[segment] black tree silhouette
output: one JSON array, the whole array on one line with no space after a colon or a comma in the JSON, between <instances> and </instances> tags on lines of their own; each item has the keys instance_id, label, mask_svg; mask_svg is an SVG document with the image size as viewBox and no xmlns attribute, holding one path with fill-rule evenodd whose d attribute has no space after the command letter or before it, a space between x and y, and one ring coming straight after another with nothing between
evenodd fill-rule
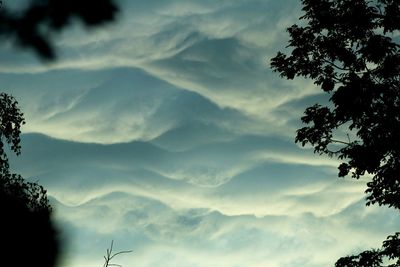
<instances>
[{"instance_id":1,"label":"black tree silhouette","mask_svg":"<svg viewBox=\"0 0 400 267\"><path fill-rule=\"evenodd\" d=\"M374 175L371 181L367 183L367 205L378 204L400 209L400 62L400 46L391 36L400 29L400 0L302 0L304 14L301 18L305 26L292 25L288 30L290 37L289 46L289 55L280 52L271 61L272 68L285 78L292 79L297 76L301 76L312 79L324 91L330 95L331 106L324 106L317 104L306 109L302 121L309 125L297 131L296 141L304 145L309 144L313 146L316 153L337 157L343 161L339 167L339 176L343 177L351 173L352 177L357 179L367 173ZM343 258L337 262L336 266L380 266L385 256L400 265L400 258L399 232L388 238L381 250L368 251L356 256Z\"/></svg>"},{"instance_id":2,"label":"black tree silhouette","mask_svg":"<svg viewBox=\"0 0 400 267\"><path fill-rule=\"evenodd\" d=\"M2 266L14 266L18 267L33 266L51 267L56 265L60 248L57 232L52 221L52 210L47 197L46 190L40 185L34 182L28 182L21 176L10 171L5 145L9 145L9 150L19 155L21 151L20 141L21 127L25 122L16 100L11 96L0 92L0 208L2 220L1 227L1 235L2 247L0 254ZM32 0L23 11L13 12L8 9L4 1L0 1L0 38L12 38L20 47L31 49L42 59L51 60L55 58L54 46L52 40L52 33L59 32L67 26L73 18L81 19L86 26L97 26L114 19L117 9L112 0L83 1L73 0Z\"/></svg>"},{"instance_id":3,"label":"black tree silhouette","mask_svg":"<svg viewBox=\"0 0 400 267\"><path fill-rule=\"evenodd\" d=\"M0 209L2 218L1 231L1 238L3 245L0 253L2 265L7 266L39 266L50 267L55 265L59 249L59 244L56 232L51 219L51 208L44 188L36 183L26 181L19 175L10 172L8 159L4 146L9 145L11 151L19 155L21 150L20 143L20 127L24 122L23 115L19 109L17 101L11 96L1 93L0 96Z\"/></svg>"},{"instance_id":4,"label":"black tree silhouette","mask_svg":"<svg viewBox=\"0 0 400 267\"><path fill-rule=\"evenodd\" d=\"M21 12L11 11L7 6L5 1L1 1L3 7L0 11L0 37L7 38L13 38L20 47L33 49L41 58L49 60L55 58L54 46L52 40L52 34L62 30L74 19L80 19L87 27L97 26L115 19L116 14L118 10L116 5L110 0L83 1L77 0L32 0L29 5Z\"/></svg>"}]
</instances>

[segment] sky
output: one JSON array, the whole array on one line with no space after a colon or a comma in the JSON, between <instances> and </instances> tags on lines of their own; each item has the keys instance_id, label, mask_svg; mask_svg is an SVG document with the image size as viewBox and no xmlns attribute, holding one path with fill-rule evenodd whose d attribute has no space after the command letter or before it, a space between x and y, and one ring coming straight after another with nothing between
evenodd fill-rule
<instances>
[{"instance_id":1,"label":"sky","mask_svg":"<svg viewBox=\"0 0 400 267\"><path fill-rule=\"evenodd\" d=\"M337 160L313 154L312 149L299 147L294 141L296 131L301 125L300 118L305 108L317 102L326 104L328 97L310 81L301 79L286 81L270 70L269 61L280 50L285 50L288 38L285 28L297 22L301 14L300 0L249 0L119 0L120 11L117 22L95 29L86 29L77 21L65 32L55 36L58 59L52 63L41 62L31 51L18 50L10 40L0 43L0 79L3 91L11 94L18 100L27 122L23 129L21 157L11 157L13 170L29 180L37 181L48 190L58 228L65 246L61 267L95 267L104 265L103 255L113 239L115 251L130 250L134 252L118 256L115 262L127 267L296 267L332 266L339 257L376 247L399 228L400 222L397 212L384 207L365 207L366 178L359 180L337 178ZM12 1L14 6L23 5L24 0Z\"/></svg>"}]
</instances>

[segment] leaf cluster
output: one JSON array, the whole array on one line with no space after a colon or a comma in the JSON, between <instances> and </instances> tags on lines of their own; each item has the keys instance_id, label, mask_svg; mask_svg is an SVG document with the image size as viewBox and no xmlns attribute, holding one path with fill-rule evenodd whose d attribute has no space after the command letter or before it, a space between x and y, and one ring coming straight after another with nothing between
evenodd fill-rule
<instances>
[{"instance_id":1,"label":"leaf cluster","mask_svg":"<svg viewBox=\"0 0 400 267\"><path fill-rule=\"evenodd\" d=\"M361 253L357 255L348 256L340 259L336 262L335 267L379 267L383 266L384 262L391 262L385 267L396 267L400 266L400 233L398 232L393 235L389 236L383 243L382 249L376 250L368 250Z\"/></svg>"},{"instance_id":2,"label":"leaf cluster","mask_svg":"<svg viewBox=\"0 0 400 267\"><path fill-rule=\"evenodd\" d=\"M20 137L21 133L21 128L25 121L22 113L18 106L18 102L12 96L5 93L0 93L0 193L10 195L17 202L25 206L32 211L45 211L50 212L51 208L46 194L46 190L40 185L34 182L25 181L21 175L11 173L9 169L9 160L6 151L10 150L18 155L21 153Z\"/></svg>"},{"instance_id":3,"label":"leaf cluster","mask_svg":"<svg viewBox=\"0 0 400 267\"><path fill-rule=\"evenodd\" d=\"M21 151L20 139L21 127L24 123L23 115L18 106L18 102L11 96L4 93L0 93L0 208L2 217L1 230L1 234L2 240L5 245L0 254L3 266L36 266L51 267L55 265L59 251L59 244L57 236L57 232L51 220L51 207L49 203L45 189L40 185L34 182L27 181L20 175L11 172L9 168L9 163L7 153L11 151L19 155Z\"/></svg>"},{"instance_id":4,"label":"leaf cluster","mask_svg":"<svg viewBox=\"0 0 400 267\"><path fill-rule=\"evenodd\" d=\"M304 21L304 26L294 25L288 28L290 39L288 46L288 56L280 51L271 61L272 68L285 78L292 79L298 76L313 79L314 83L330 96L331 105L327 106L316 104L306 109L301 121L307 125L297 131L296 141L303 146L309 144L313 146L315 153L328 155L343 160L338 169L340 178L350 174L357 179L367 173L372 174L373 178L367 185L367 205L378 204L400 209L400 48L398 37L400 26L400 1L396 0L302 0L304 14L300 19ZM384 240L382 249L368 250L356 255L341 258L336 263L335 267L355 267L400 266L400 232ZM347 139L341 139L337 133L344 130L347 134Z\"/></svg>"},{"instance_id":5,"label":"leaf cluster","mask_svg":"<svg viewBox=\"0 0 400 267\"><path fill-rule=\"evenodd\" d=\"M32 0L27 8L21 12L13 12L7 9L5 2L0 3L0 37L13 38L20 47L33 49L42 59L53 59L55 56L53 41L51 39L51 34L59 32L65 28L74 18L79 19L85 26L92 26L99 25L114 20L118 10L116 5L110 0L83 1L77 0Z\"/></svg>"},{"instance_id":6,"label":"leaf cluster","mask_svg":"<svg viewBox=\"0 0 400 267\"><path fill-rule=\"evenodd\" d=\"M294 25L288 28L290 39L288 46L288 55L280 52L271 60L271 67L283 77L290 79L300 76L312 79L322 90L330 95L331 106L324 106L317 104L306 109L302 120L307 126L297 130L296 142L304 145L309 144L313 146L316 153L334 156L342 160L339 170L340 177L350 174L356 179L367 173L374 175L372 181L368 183L367 194L367 205L376 203L400 209L400 46L396 38L392 38L400 29L400 1L390 0L302 0L304 14L301 18L306 26ZM336 133L344 129L350 137L345 140L338 138Z\"/></svg>"},{"instance_id":7,"label":"leaf cluster","mask_svg":"<svg viewBox=\"0 0 400 267\"><path fill-rule=\"evenodd\" d=\"M23 115L18 106L18 103L15 98L5 93L0 93L0 170L4 172L8 170L9 166L8 159L4 145L4 143L9 144L11 150L18 155L20 154L21 150L20 142L21 126L25 124L25 119L24 121Z\"/></svg>"}]
</instances>

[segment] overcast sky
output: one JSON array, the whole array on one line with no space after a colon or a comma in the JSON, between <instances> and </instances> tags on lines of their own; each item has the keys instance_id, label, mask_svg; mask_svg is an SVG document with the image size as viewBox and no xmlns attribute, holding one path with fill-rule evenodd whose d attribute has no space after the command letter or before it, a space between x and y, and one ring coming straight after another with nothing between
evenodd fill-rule
<instances>
[{"instance_id":1,"label":"overcast sky","mask_svg":"<svg viewBox=\"0 0 400 267\"><path fill-rule=\"evenodd\" d=\"M400 221L397 213L382 207L365 207L365 181L337 178L338 161L313 154L312 150L299 147L294 143L295 131L301 126L299 118L306 106L328 99L308 80L285 81L269 69L269 59L285 47L288 39L285 28L296 22L301 14L299 0L175 0L120 1L121 12L117 23L88 32L78 23L56 37L58 60L52 64L41 63L32 52L16 50L10 41L0 44L0 88L16 97L26 117L21 156L13 159L12 169L24 176L45 186L52 201L57 221L66 243L63 267L98 267L103 265L103 256L112 239L116 250L134 250L121 256L115 260L125 267L248 267L331 266L341 256L380 246L385 237L399 229Z\"/></svg>"}]
</instances>

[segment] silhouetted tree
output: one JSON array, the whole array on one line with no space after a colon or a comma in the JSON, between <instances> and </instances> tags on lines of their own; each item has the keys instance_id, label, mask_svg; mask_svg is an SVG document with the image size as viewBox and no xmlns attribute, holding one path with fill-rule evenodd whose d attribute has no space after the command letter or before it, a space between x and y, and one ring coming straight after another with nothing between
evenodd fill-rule
<instances>
[{"instance_id":1,"label":"silhouetted tree","mask_svg":"<svg viewBox=\"0 0 400 267\"><path fill-rule=\"evenodd\" d=\"M0 250L1 266L14 266L18 267L33 266L51 267L56 264L60 248L55 228L52 221L52 211L44 187L34 182L28 182L21 176L11 172L5 146L9 145L9 150L19 155L21 151L20 141L21 127L25 122L16 100L11 96L0 92L0 201L1 223L0 234L3 248ZM33 49L36 54L44 59L50 60L56 58L52 42L52 34L62 30L75 18L81 19L86 26L95 26L114 19L117 9L112 0L83 1L73 0L32 0L24 10L11 12L4 1L0 1L0 38L12 38L20 47Z\"/></svg>"},{"instance_id":2,"label":"silhouetted tree","mask_svg":"<svg viewBox=\"0 0 400 267\"><path fill-rule=\"evenodd\" d=\"M24 48L32 48L38 55L44 59L53 59L55 56L51 35L62 30L75 18L79 19L87 26L96 26L114 20L117 11L117 7L112 0L98 0L94 1L76 0L32 0L29 5L22 11L16 11L12 12L7 6L6 1L2 1L3 8L0 11L0 37L13 38L17 44Z\"/></svg>"},{"instance_id":3,"label":"silhouetted tree","mask_svg":"<svg viewBox=\"0 0 400 267\"><path fill-rule=\"evenodd\" d=\"M399 250L400 246L400 233L396 233L395 235L389 236L387 240L383 242L383 246L382 249L376 250L368 250L363 252L358 255L349 256L339 259L336 263L335 267L379 267L387 261L391 261L393 263L385 266L388 267L396 267L400 266L400 260L399 256L400 254Z\"/></svg>"},{"instance_id":4,"label":"silhouetted tree","mask_svg":"<svg viewBox=\"0 0 400 267\"><path fill-rule=\"evenodd\" d=\"M1 257L1 264L5 266L39 266L50 267L55 265L59 249L59 244L57 238L56 232L51 220L51 208L44 188L36 183L26 181L19 175L10 172L7 154L4 146L8 145L11 151L19 155L20 153L20 128L24 121L23 115L18 107L17 101L11 96L4 93L0 93L0 209L2 221L0 230L1 234L1 240L3 245L0 253Z\"/></svg>"},{"instance_id":5,"label":"silhouetted tree","mask_svg":"<svg viewBox=\"0 0 400 267\"><path fill-rule=\"evenodd\" d=\"M367 183L367 205L378 204L400 209L400 56L400 47L397 39L393 38L394 34L400 30L400 1L396 0L302 0L304 15L300 18L305 24L288 27L290 37L288 56L280 51L271 61L272 68L285 78L292 79L298 76L310 78L324 91L330 95L331 105L325 106L318 104L307 108L302 120L307 126L297 131L296 141L304 145L309 144L313 146L315 152L339 158L342 162L339 167L339 176L343 177L351 173L352 177L357 179L367 173L374 175L371 181ZM385 256L385 247L380 250L365 252L357 256L343 258L337 262L337 266L381 266L380 260ZM400 245L389 237L385 244L393 244L389 258L400 258ZM398 232L393 237L398 238ZM343 132L347 132L343 139Z\"/></svg>"}]
</instances>

